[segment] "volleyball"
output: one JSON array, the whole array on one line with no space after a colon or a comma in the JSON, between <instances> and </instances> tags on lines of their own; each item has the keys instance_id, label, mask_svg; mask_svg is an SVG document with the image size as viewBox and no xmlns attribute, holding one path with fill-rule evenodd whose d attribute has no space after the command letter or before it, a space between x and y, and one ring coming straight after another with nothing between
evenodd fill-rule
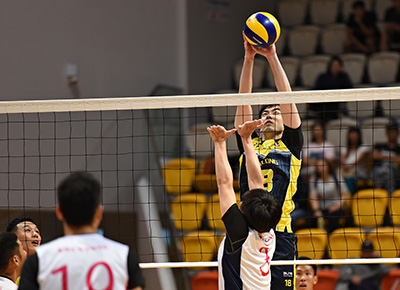
<instances>
[{"instance_id":1,"label":"volleyball","mask_svg":"<svg viewBox=\"0 0 400 290\"><path fill-rule=\"evenodd\" d=\"M279 23L275 17L271 14L266 12L257 12L250 16L246 21L244 29L244 34L248 42L253 45L258 47L265 48L270 46L276 42L279 38L280 34L280 27Z\"/></svg>"}]
</instances>

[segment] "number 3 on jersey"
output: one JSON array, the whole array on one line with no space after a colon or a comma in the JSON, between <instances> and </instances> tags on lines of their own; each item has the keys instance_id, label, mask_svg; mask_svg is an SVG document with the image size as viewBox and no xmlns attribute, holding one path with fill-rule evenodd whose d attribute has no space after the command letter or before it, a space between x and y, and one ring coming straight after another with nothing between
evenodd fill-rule
<instances>
[{"instance_id":1,"label":"number 3 on jersey","mask_svg":"<svg viewBox=\"0 0 400 290\"><path fill-rule=\"evenodd\" d=\"M266 191L271 192L273 188L273 181L272 183L273 177L273 170L271 169L264 169L263 171L262 169L263 181L264 187Z\"/></svg>"}]
</instances>

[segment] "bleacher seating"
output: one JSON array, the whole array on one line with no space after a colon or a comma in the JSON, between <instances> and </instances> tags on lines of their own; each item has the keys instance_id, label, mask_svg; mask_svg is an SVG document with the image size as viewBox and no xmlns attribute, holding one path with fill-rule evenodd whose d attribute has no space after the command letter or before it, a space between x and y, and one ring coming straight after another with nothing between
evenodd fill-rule
<instances>
[{"instance_id":1,"label":"bleacher seating","mask_svg":"<svg viewBox=\"0 0 400 290\"><path fill-rule=\"evenodd\" d=\"M321 36L321 43L322 53L327 54L334 55L338 55L344 53L344 44L346 40L347 31L346 24L336 23L328 25L322 29Z\"/></svg>"},{"instance_id":2,"label":"bleacher seating","mask_svg":"<svg viewBox=\"0 0 400 290\"><path fill-rule=\"evenodd\" d=\"M317 55L313 56L310 56L306 58L303 59L300 66L300 75L302 83L303 86L310 89L313 88L318 77L321 73L325 73L327 70L327 65L330 59L330 57L325 55Z\"/></svg>"},{"instance_id":3,"label":"bleacher seating","mask_svg":"<svg viewBox=\"0 0 400 290\"><path fill-rule=\"evenodd\" d=\"M283 0L278 2L278 17L279 21L282 26L291 27L300 25L305 24L307 14L308 6L308 0Z\"/></svg>"},{"instance_id":4,"label":"bleacher seating","mask_svg":"<svg viewBox=\"0 0 400 290\"><path fill-rule=\"evenodd\" d=\"M326 25L336 23L338 18L339 10L339 0L310 0L310 16L311 24L318 25Z\"/></svg>"},{"instance_id":5,"label":"bleacher seating","mask_svg":"<svg viewBox=\"0 0 400 290\"><path fill-rule=\"evenodd\" d=\"M310 56L315 54L317 50L317 47L319 43L319 37L321 29L320 27L313 25L305 25L301 26L297 26L289 31L288 48L291 55L303 57L306 56Z\"/></svg>"}]
</instances>

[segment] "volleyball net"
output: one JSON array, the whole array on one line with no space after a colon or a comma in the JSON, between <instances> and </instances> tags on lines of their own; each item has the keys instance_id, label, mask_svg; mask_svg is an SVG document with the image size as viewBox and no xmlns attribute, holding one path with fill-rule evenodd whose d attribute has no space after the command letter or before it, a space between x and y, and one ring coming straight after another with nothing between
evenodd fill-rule
<instances>
[{"instance_id":1,"label":"volleyball net","mask_svg":"<svg viewBox=\"0 0 400 290\"><path fill-rule=\"evenodd\" d=\"M298 238L298 255L310 257L317 264L378 263L399 263L400 247L400 162L400 150L388 141L390 129L398 133L397 122L400 117L400 88L393 87L345 90L254 93L99 99L15 102L0 102L0 226L4 229L13 218L19 216L32 217L40 227L44 243L62 234L62 225L55 219L56 188L61 179L71 172L81 170L91 172L101 181L103 189L102 199L105 211L101 229L104 235L129 245L139 253L142 268L177 267L215 267L217 250L225 232L220 213L213 155L213 143L206 129L211 124L219 124L232 129L237 105L252 105L257 119L259 106L266 104L296 103L301 117L304 140L303 158L306 163L302 168L294 201L296 205L292 226ZM228 155L235 178L234 188L238 193L239 187L237 182L239 151L234 136L227 140ZM362 245L367 239L371 242L379 259L361 259ZM354 151L348 150L349 131L359 132L360 141ZM271 265L305 263L301 261L272 261ZM333 177L323 183L321 178L325 167ZM318 143L318 130L324 130L325 141L322 145ZM319 219L315 213L315 203L325 212ZM312 104L326 102L323 109L311 110ZM362 156L358 166L351 166Z\"/></svg>"}]
</instances>

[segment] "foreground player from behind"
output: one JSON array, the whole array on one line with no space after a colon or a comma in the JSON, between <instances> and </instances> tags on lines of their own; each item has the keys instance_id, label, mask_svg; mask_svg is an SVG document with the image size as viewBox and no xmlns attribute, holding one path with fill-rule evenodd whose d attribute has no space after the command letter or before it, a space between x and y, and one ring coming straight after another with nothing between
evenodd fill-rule
<instances>
[{"instance_id":1,"label":"foreground player from behind","mask_svg":"<svg viewBox=\"0 0 400 290\"><path fill-rule=\"evenodd\" d=\"M65 236L57 239L38 248L36 254L29 257L24 265L19 289L26 290L43 289L47 290L98 289L130 289L141 290L143 286L143 281L137 258L127 246L103 237L96 233L103 216L103 207L100 203L101 195L100 183L90 174L83 172L75 172L62 181L58 188L58 204L56 208L56 214L58 219L63 222Z\"/></svg>"},{"instance_id":2,"label":"foreground player from behind","mask_svg":"<svg viewBox=\"0 0 400 290\"><path fill-rule=\"evenodd\" d=\"M244 194L240 207L237 206L233 185L233 174L227 158L226 145L226 139L237 130L226 131L222 126L213 126L208 129L215 144L215 164L221 213L227 234L220 246L218 255L219 271L219 289L239 290L240 289L262 290L270 289L270 261L275 249L275 235L273 230L279 220L281 213L281 207L278 202L272 195L266 194L263 185L261 172L251 138L251 133L261 124L261 120L247 122L237 129L242 138L245 151L247 156L247 164L250 190Z\"/></svg>"},{"instance_id":3,"label":"foreground player from behind","mask_svg":"<svg viewBox=\"0 0 400 290\"><path fill-rule=\"evenodd\" d=\"M277 245L273 260L295 260L297 253L297 240L291 228L291 218L290 214L294 209L294 203L292 199L297 189L297 182L301 165L301 152L303 144L303 137L301 129L301 120L295 104L277 104L265 105L261 108L259 117L264 121L264 125L260 128L260 136L253 134L253 145L257 153L264 180L264 187L268 193L273 195L280 202L282 209L282 216L275 230ZM252 78L254 58L257 53L265 57L268 61L275 80L276 87L279 92L291 91L290 83L276 53L275 45L263 49L254 47L245 40L245 56L241 74L239 93L252 93ZM295 273L293 265L272 266L272 290L285 290L294 289L294 278ZM236 128L245 122L254 119L251 105L237 106L235 121ZM241 197L248 189L245 155L242 156L239 180ZM238 140L240 151L243 152L240 140Z\"/></svg>"},{"instance_id":4,"label":"foreground player from behind","mask_svg":"<svg viewBox=\"0 0 400 290\"><path fill-rule=\"evenodd\" d=\"M22 245L14 233L7 232L0 234L0 290L16 290L18 287L16 283L18 276L19 278L24 261L26 260L27 254Z\"/></svg>"}]
</instances>

